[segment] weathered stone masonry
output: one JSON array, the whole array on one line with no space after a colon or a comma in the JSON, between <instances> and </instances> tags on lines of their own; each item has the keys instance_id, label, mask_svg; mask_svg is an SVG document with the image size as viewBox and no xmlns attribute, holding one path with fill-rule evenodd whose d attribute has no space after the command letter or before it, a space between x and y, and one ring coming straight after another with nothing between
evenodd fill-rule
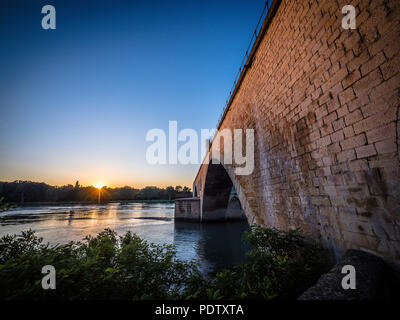
<instances>
[{"instance_id":1,"label":"weathered stone masonry","mask_svg":"<svg viewBox=\"0 0 400 320\"><path fill-rule=\"evenodd\" d=\"M400 160L399 156L400 130L399 114L400 96L400 2L395 0L352 0L348 1L318 0L283 0L277 9L254 55L253 63L246 73L219 128L255 128L255 170L250 176L236 176L230 164L224 166L236 189L249 221L286 230L299 227L309 236L322 242L339 256L348 248L363 248L400 263ZM356 30L344 30L341 26L342 17L341 8L348 3L357 8ZM194 183L203 208L203 195L207 185L207 164L201 167Z\"/></svg>"},{"instance_id":2,"label":"weathered stone masonry","mask_svg":"<svg viewBox=\"0 0 400 320\"><path fill-rule=\"evenodd\" d=\"M184 220L199 221L200 219L200 199L195 197L191 198L181 198L175 199L175 209L174 216L175 220Z\"/></svg>"}]
</instances>

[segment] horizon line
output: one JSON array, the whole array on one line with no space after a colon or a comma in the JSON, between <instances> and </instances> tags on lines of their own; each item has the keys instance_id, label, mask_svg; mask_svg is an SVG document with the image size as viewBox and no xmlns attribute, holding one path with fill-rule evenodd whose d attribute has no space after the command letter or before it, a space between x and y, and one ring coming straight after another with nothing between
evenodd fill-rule
<instances>
[{"instance_id":1,"label":"horizon line","mask_svg":"<svg viewBox=\"0 0 400 320\"><path fill-rule=\"evenodd\" d=\"M50 184L46 182L42 181L25 180L21 179L16 179L14 180L0 180L0 183L24 183L22 182L29 183L38 183L38 184L42 183L52 187L58 187L73 186L80 180L76 180L75 183L69 183L60 185L56 184ZM153 185L147 185L143 187L137 187L128 185L110 186L112 185L108 186L109 185L105 184L101 187L104 188L112 188L112 189L128 187L132 189L142 189L150 187L155 187L161 189L165 189L168 187L175 187L179 186L183 188L186 187L190 189L191 191L192 187L191 186L183 185L177 184L179 185L166 185L165 187L161 186ZM80 183L80 187L92 187L96 188L95 186L96 182L92 184L86 185L81 185Z\"/></svg>"}]
</instances>

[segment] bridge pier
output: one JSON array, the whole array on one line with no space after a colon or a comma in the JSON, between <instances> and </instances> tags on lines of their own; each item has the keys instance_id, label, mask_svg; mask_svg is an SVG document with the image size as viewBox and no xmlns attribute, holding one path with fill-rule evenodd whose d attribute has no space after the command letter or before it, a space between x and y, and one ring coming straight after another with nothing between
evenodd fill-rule
<instances>
[{"instance_id":1,"label":"bridge pier","mask_svg":"<svg viewBox=\"0 0 400 320\"><path fill-rule=\"evenodd\" d=\"M200 221L201 217L200 206L200 198L194 197L190 198L186 198L176 199L175 202L175 207L174 214L175 220Z\"/></svg>"},{"instance_id":2,"label":"bridge pier","mask_svg":"<svg viewBox=\"0 0 400 320\"><path fill-rule=\"evenodd\" d=\"M176 198L175 203L174 216L176 220L183 220L199 222L214 221L241 220L246 220L246 217L236 193L235 189L232 188L228 201L225 208L221 208L213 210L209 210L202 214L201 205L201 199L197 197L177 199ZM218 195L214 195L214 203L218 202Z\"/></svg>"},{"instance_id":3,"label":"bridge pier","mask_svg":"<svg viewBox=\"0 0 400 320\"><path fill-rule=\"evenodd\" d=\"M180 219L204 222L211 221L246 220L247 218L239 196L236 191L235 187L228 173L222 164L210 164L206 167L206 174L204 178L204 185L194 184L193 189L194 198L175 199L175 219Z\"/></svg>"}]
</instances>

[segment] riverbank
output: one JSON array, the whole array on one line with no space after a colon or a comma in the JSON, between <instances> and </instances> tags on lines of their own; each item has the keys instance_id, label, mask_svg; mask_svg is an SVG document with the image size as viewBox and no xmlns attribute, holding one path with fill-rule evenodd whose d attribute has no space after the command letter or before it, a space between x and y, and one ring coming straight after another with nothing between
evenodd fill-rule
<instances>
[{"instance_id":1,"label":"riverbank","mask_svg":"<svg viewBox=\"0 0 400 320\"><path fill-rule=\"evenodd\" d=\"M204 278L199 270L199 264L194 261L183 261L177 258L177 249L173 246L151 244L130 232L120 236L110 229L105 230L94 237L88 237L82 242L48 247L31 231L22 233L18 236L5 236L0 239L0 299L48 299L71 300L104 299L213 299L295 299L316 281L322 273L326 270L322 253L318 247L305 241L297 230L285 233L276 230L257 227L249 231L246 238L253 248L248 255L249 262L219 272L210 280ZM54 281L58 290L43 290L41 280L43 276L40 271L44 265L50 265L54 267L56 274Z\"/></svg>"},{"instance_id":2,"label":"riverbank","mask_svg":"<svg viewBox=\"0 0 400 320\"><path fill-rule=\"evenodd\" d=\"M245 254L248 249L241 239L243 235L249 229L246 221L235 223L202 224L179 222L174 220L174 203L146 202L132 202L128 203L86 204L29 206L14 208L0 214L0 237L7 234L17 234L30 229L35 230L37 234L52 245L61 244L66 244L71 241L80 241L87 235L95 236L106 228L114 229L120 236L130 231L136 234L146 241L162 245L174 245L177 250L177 257L185 261L196 259L201 261L200 269L205 274L213 274L236 263L245 262Z\"/></svg>"}]
</instances>

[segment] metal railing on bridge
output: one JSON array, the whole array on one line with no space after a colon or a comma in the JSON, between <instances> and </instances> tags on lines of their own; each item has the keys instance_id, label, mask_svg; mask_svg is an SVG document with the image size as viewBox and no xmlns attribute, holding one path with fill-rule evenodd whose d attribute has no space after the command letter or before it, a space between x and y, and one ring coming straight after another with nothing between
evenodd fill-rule
<instances>
[{"instance_id":1,"label":"metal railing on bridge","mask_svg":"<svg viewBox=\"0 0 400 320\"><path fill-rule=\"evenodd\" d=\"M226 113L235 90L243 70L246 68L251 66L252 61L247 61L249 57L250 52L261 30L262 24L266 17L271 7L273 0L266 0L265 4L256 26L253 32L248 46L237 73L235 76L233 84L226 100L221 114L218 120L217 125L217 131ZM217 132L216 132L212 140L214 140L215 136L216 136Z\"/></svg>"}]
</instances>

